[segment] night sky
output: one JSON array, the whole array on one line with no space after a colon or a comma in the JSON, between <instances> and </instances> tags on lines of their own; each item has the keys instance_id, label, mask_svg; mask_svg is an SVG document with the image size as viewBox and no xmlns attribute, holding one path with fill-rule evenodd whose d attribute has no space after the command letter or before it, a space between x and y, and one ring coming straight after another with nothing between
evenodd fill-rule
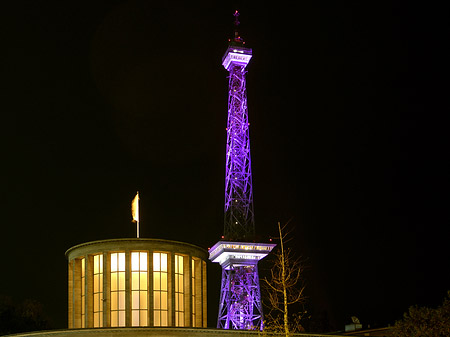
<instances>
[{"instance_id":1,"label":"night sky","mask_svg":"<svg viewBox=\"0 0 450 337\"><path fill-rule=\"evenodd\" d=\"M241 34L253 52L247 78L256 228L261 241L276 233L278 221L294 226L292 245L297 254L304 257L309 268L304 274L312 313L326 313L337 331L354 316L370 326L393 324L411 304L438 306L450 288L449 209L450 197L449 166L449 7L434 7L423 2L307 1L294 2L275 1L270 7L259 2L157 2L143 1L13 1L2 5L2 108L1 261L0 294L8 295L18 302L28 298L39 300L57 328L67 328L67 262L63 253L73 245L94 240L136 236L135 225L131 222L130 203L138 189L141 197L141 237L186 241L207 248L219 240L223 230L223 217L227 96L227 74L220 61L233 34L233 11L240 10ZM220 266L209 263L209 326L215 326L218 305Z\"/></svg>"}]
</instances>

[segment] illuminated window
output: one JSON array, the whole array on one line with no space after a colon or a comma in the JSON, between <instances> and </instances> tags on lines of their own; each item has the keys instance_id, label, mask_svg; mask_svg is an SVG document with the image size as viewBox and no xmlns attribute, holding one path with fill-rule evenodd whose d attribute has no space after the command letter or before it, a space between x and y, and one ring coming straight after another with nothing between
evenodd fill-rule
<instances>
[{"instance_id":1,"label":"illuminated window","mask_svg":"<svg viewBox=\"0 0 450 337\"><path fill-rule=\"evenodd\" d=\"M86 275L85 270L86 272L85 265L85 257L81 258L81 328L85 328L86 300Z\"/></svg>"},{"instance_id":2,"label":"illuminated window","mask_svg":"<svg viewBox=\"0 0 450 337\"><path fill-rule=\"evenodd\" d=\"M196 282L195 273L196 269L195 264L195 260L191 258L191 308L192 322L192 326L195 327L196 325Z\"/></svg>"},{"instance_id":3,"label":"illuminated window","mask_svg":"<svg viewBox=\"0 0 450 337\"><path fill-rule=\"evenodd\" d=\"M125 253L112 253L111 256L111 327L125 326Z\"/></svg>"},{"instance_id":4,"label":"illuminated window","mask_svg":"<svg viewBox=\"0 0 450 337\"><path fill-rule=\"evenodd\" d=\"M184 326L184 272L183 268L184 266L183 262L184 260L183 256L179 255L175 255L175 326Z\"/></svg>"},{"instance_id":5,"label":"illuminated window","mask_svg":"<svg viewBox=\"0 0 450 337\"><path fill-rule=\"evenodd\" d=\"M168 326L168 282L167 275L168 267L167 258L168 254L164 253L153 253L153 287L154 303L153 301L154 309L154 326Z\"/></svg>"},{"instance_id":6,"label":"illuminated window","mask_svg":"<svg viewBox=\"0 0 450 337\"><path fill-rule=\"evenodd\" d=\"M94 313L94 327L103 327L103 255L99 254L94 256L94 269L93 280L94 286L93 284L94 307L93 311Z\"/></svg>"},{"instance_id":7,"label":"illuminated window","mask_svg":"<svg viewBox=\"0 0 450 337\"><path fill-rule=\"evenodd\" d=\"M206 294L207 292L207 282L206 277L207 279L206 266L206 261L202 261L201 263L202 267L201 266L201 271L200 273L200 269L198 274L199 276L199 280L201 277L201 282L199 294L199 296L201 296L200 294ZM207 321L206 323L206 318L203 314L207 312L207 305L206 298L202 298L202 300L199 299L199 303L200 307L199 313L202 312L203 319L201 317L199 322L200 326L206 327Z\"/></svg>"},{"instance_id":8,"label":"illuminated window","mask_svg":"<svg viewBox=\"0 0 450 337\"><path fill-rule=\"evenodd\" d=\"M132 326L147 326L147 315L148 311L147 304L147 297L148 291L147 280L148 276L147 259L147 252L131 252L131 280L132 302Z\"/></svg>"}]
</instances>

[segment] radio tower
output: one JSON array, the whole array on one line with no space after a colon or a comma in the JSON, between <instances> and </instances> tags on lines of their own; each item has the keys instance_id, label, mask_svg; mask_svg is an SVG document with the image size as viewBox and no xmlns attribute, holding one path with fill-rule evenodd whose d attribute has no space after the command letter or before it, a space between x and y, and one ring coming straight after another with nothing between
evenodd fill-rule
<instances>
[{"instance_id":1,"label":"radio tower","mask_svg":"<svg viewBox=\"0 0 450 337\"><path fill-rule=\"evenodd\" d=\"M222 241L217 242L209 251L211 261L219 263L222 267L221 289L217 327L225 329L263 329L263 314L257 265L258 261L268 255L275 245L273 244L255 243L255 232L253 203L251 165L246 87L246 67L252 56L252 49L244 47L245 43L238 33L239 15L237 10L234 15L235 19L235 27L234 38L229 40L228 48L222 60L222 64L229 73L229 87L226 156L224 236Z\"/></svg>"}]
</instances>

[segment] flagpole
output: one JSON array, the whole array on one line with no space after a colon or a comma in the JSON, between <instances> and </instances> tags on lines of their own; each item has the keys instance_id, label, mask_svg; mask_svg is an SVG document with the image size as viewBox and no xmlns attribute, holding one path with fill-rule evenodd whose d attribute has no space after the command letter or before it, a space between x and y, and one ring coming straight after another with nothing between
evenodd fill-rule
<instances>
[{"instance_id":1,"label":"flagpole","mask_svg":"<svg viewBox=\"0 0 450 337\"><path fill-rule=\"evenodd\" d=\"M137 232L137 238L139 238L139 194L138 190L135 197L132 201L131 206L131 210L133 221L133 222L136 221L137 227L136 226Z\"/></svg>"},{"instance_id":2,"label":"flagpole","mask_svg":"<svg viewBox=\"0 0 450 337\"><path fill-rule=\"evenodd\" d=\"M138 207L137 208L138 219L137 220L137 238L139 238L139 219L140 221L139 214L139 198L138 196L137 204ZM138 191L137 194L138 195Z\"/></svg>"}]
</instances>

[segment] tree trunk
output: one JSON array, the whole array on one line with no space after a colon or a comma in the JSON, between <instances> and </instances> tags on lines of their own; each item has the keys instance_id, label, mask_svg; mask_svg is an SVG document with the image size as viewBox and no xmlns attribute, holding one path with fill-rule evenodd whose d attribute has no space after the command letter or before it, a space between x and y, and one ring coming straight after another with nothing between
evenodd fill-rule
<instances>
[{"instance_id":1,"label":"tree trunk","mask_svg":"<svg viewBox=\"0 0 450 337\"><path fill-rule=\"evenodd\" d=\"M288 315L288 303L286 281L285 259L284 251L283 240L280 223L278 223L280 238L281 254L282 276L282 286L283 290L284 312L284 323L285 337L289 337Z\"/></svg>"}]
</instances>

